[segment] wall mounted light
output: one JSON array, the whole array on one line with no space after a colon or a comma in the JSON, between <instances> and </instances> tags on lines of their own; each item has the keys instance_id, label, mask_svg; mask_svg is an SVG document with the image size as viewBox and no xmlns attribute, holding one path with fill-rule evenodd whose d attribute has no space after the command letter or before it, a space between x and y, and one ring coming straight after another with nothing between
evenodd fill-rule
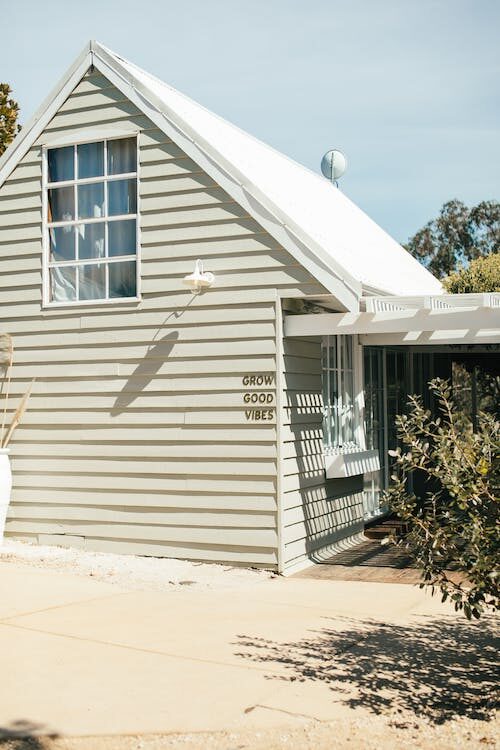
<instances>
[{"instance_id":1,"label":"wall mounted light","mask_svg":"<svg viewBox=\"0 0 500 750\"><path fill-rule=\"evenodd\" d=\"M214 274L210 272L205 272L203 269L203 263L199 258L195 264L195 268L193 273L184 277L183 283L191 288L191 290L195 295L203 289L210 287L215 280Z\"/></svg>"}]
</instances>

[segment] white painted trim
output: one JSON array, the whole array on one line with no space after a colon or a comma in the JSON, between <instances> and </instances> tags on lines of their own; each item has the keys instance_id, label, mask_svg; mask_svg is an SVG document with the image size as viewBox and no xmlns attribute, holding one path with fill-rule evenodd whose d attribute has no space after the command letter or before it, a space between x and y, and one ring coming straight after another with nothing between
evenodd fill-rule
<instances>
[{"instance_id":1,"label":"white painted trim","mask_svg":"<svg viewBox=\"0 0 500 750\"><path fill-rule=\"evenodd\" d=\"M48 177L48 170L47 149L42 146L42 181L41 188L42 194L41 198L42 206L42 308L46 307L49 303L50 299L50 274L48 270L49 266L50 254L49 248L50 244L49 239L49 231L47 218L48 214L48 195L47 191Z\"/></svg>"},{"instance_id":2,"label":"white painted trim","mask_svg":"<svg viewBox=\"0 0 500 750\"><path fill-rule=\"evenodd\" d=\"M424 348L429 346L436 347L449 345L472 344L478 346L485 346L489 344L500 344L500 329L489 329L469 330L465 329L449 330L442 330L430 332L411 332L369 334L359 336L362 344L368 346L408 346Z\"/></svg>"},{"instance_id":3,"label":"white painted trim","mask_svg":"<svg viewBox=\"0 0 500 750\"><path fill-rule=\"evenodd\" d=\"M423 332L454 331L460 331L463 336L481 331L490 331L495 341L500 331L500 308L459 308L445 309L403 309L396 311L349 313L329 313L309 315L289 315L284 320L285 336L340 335L350 334L368 335L396 333L407 335L407 343L421 343L418 339ZM486 338L480 337L484 343Z\"/></svg>"},{"instance_id":4,"label":"white painted trim","mask_svg":"<svg viewBox=\"0 0 500 750\"><path fill-rule=\"evenodd\" d=\"M284 463L282 447L283 443L282 437L283 433L284 410L283 406L284 390L284 367L283 344L283 318L281 298L277 295L275 303L276 349L275 359L276 363L276 375L275 379L276 395L276 447L277 451L276 460L277 471L276 482L277 515L276 519L277 527L278 553L278 572L282 574L285 564L285 559L283 489Z\"/></svg>"},{"instance_id":5,"label":"white painted trim","mask_svg":"<svg viewBox=\"0 0 500 750\"><path fill-rule=\"evenodd\" d=\"M137 184L136 207L136 290L137 299L141 299L142 293L142 258L141 235L141 183L140 185L141 173L140 144L140 132L136 132L136 180Z\"/></svg>"},{"instance_id":6,"label":"white painted trim","mask_svg":"<svg viewBox=\"0 0 500 750\"><path fill-rule=\"evenodd\" d=\"M365 419L364 378L363 348L359 340L359 337L355 337L353 344L353 359L355 399L355 417L356 421L355 432L355 439L357 444L364 450L366 449Z\"/></svg>"},{"instance_id":7,"label":"white painted trim","mask_svg":"<svg viewBox=\"0 0 500 750\"><path fill-rule=\"evenodd\" d=\"M53 134L47 133L42 144L48 148L52 148L76 145L104 140L112 140L138 136L140 132L140 128L134 127L116 126L108 124L97 127L94 126L90 128L74 131L70 134L66 133L62 134Z\"/></svg>"},{"instance_id":8,"label":"white painted trim","mask_svg":"<svg viewBox=\"0 0 500 750\"><path fill-rule=\"evenodd\" d=\"M60 308L79 308L85 306L99 307L104 306L124 304L132 304L141 302L141 297L138 296L134 297L104 299L86 300L64 302L50 302L42 304L42 310L52 310Z\"/></svg>"},{"instance_id":9,"label":"white painted trim","mask_svg":"<svg viewBox=\"0 0 500 750\"><path fill-rule=\"evenodd\" d=\"M373 312L408 309L421 309L444 310L452 308L493 307L500 307L500 293L465 293L461 294L424 295L412 296L393 296L363 297L360 302L360 311Z\"/></svg>"}]
</instances>

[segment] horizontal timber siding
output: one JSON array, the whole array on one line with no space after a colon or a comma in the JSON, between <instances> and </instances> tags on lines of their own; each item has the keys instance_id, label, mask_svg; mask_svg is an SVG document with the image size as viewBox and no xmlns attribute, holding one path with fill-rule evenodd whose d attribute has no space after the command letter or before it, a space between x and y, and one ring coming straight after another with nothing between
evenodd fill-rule
<instances>
[{"instance_id":1,"label":"horizontal timber siding","mask_svg":"<svg viewBox=\"0 0 500 750\"><path fill-rule=\"evenodd\" d=\"M278 294L294 297L326 291L225 192L100 74L87 74L0 190L0 304L3 329L14 337L15 355L9 417L32 379L36 379L28 410L11 444L14 486L6 533L17 538L110 551L277 567L276 428L275 402L276 346L275 300ZM41 145L52 136L77 134L101 125L123 127L133 125L140 129L140 215L142 300L137 303L42 309ZM182 284L182 277L191 272L197 257L216 275L216 285L206 293L194 297ZM270 420L246 419L249 406L244 399L248 391L271 394ZM272 384L243 385L248 373L269 375Z\"/></svg>"},{"instance_id":2,"label":"horizontal timber siding","mask_svg":"<svg viewBox=\"0 0 500 750\"><path fill-rule=\"evenodd\" d=\"M326 480L324 468L322 422L321 337L302 339L290 338L284 340L283 351L284 355L283 374L284 391L283 396L283 497L283 529L284 569L292 569L322 558L322 553L325 549L363 531L362 508L362 477Z\"/></svg>"}]
</instances>

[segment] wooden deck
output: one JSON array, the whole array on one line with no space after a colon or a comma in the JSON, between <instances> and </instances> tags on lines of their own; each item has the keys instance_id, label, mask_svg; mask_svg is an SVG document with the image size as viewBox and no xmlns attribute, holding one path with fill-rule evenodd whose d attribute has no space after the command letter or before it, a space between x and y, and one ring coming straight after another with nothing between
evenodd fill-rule
<instances>
[{"instance_id":1,"label":"wooden deck","mask_svg":"<svg viewBox=\"0 0 500 750\"><path fill-rule=\"evenodd\" d=\"M336 554L326 560L313 564L308 568L296 574L296 577L330 580L364 581L392 583L418 584L421 579L419 570L413 566L411 559L403 550L392 545L381 545L379 541L368 540L349 549Z\"/></svg>"}]
</instances>

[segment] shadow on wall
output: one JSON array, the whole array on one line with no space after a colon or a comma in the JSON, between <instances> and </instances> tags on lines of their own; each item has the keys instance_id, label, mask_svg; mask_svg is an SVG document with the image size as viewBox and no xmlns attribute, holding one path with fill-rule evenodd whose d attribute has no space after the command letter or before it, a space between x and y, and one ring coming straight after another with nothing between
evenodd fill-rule
<instances>
[{"instance_id":1,"label":"shadow on wall","mask_svg":"<svg viewBox=\"0 0 500 750\"><path fill-rule=\"evenodd\" d=\"M8 726L4 727L0 726L0 748L5 748L5 750L51 750L54 742L59 736L57 733L49 732L45 726L28 720L21 719L13 722Z\"/></svg>"},{"instance_id":2,"label":"shadow on wall","mask_svg":"<svg viewBox=\"0 0 500 750\"><path fill-rule=\"evenodd\" d=\"M279 643L260 638L239 635L237 656L251 661L268 664L276 673L276 665L281 666L280 674L269 675L269 679L288 681L324 683L334 694L331 698L353 709L362 707L376 714L401 714L401 722L405 721L404 711L435 724L442 724L457 716L486 720L491 719L495 708L495 694L499 675L497 655L498 641L493 618L484 617L479 623L459 622L451 618L444 617L440 619L419 618L409 625L386 624L370 620L362 622L333 617L332 629L325 628L298 642Z\"/></svg>"},{"instance_id":3,"label":"shadow on wall","mask_svg":"<svg viewBox=\"0 0 500 750\"><path fill-rule=\"evenodd\" d=\"M305 445L309 453L296 456L297 475L295 491L299 497L302 510L305 535L305 548L307 559L312 562L322 562L326 557L322 550L326 545L339 545L361 534L364 530L363 511L361 493L363 489L363 476L356 476L334 479L325 479L323 446L321 435L323 414L317 412L307 416L313 421L305 425L292 423L295 419L300 420L301 415L292 414L290 427L296 445ZM311 428L317 431L318 438L310 440ZM333 552L329 552L326 556L330 557Z\"/></svg>"},{"instance_id":4,"label":"shadow on wall","mask_svg":"<svg viewBox=\"0 0 500 750\"><path fill-rule=\"evenodd\" d=\"M122 390L118 395L110 412L111 416L116 416L122 413L141 393L144 389L157 374L164 362L169 356L171 351L179 336L178 331L172 331L150 345L145 356L128 379Z\"/></svg>"}]
</instances>

